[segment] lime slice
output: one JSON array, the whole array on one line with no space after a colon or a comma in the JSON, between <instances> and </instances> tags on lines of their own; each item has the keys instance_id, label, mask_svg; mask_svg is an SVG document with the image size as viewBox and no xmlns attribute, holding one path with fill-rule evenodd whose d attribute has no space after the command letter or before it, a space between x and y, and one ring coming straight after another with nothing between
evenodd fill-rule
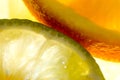
<instances>
[{"instance_id":1,"label":"lime slice","mask_svg":"<svg viewBox=\"0 0 120 80\"><path fill-rule=\"evenodd\" d=\"M104 78L98 66L95 61L89 53L81 46L76 42L63 34L56 31L36 22L28 21L30 20L16 19L9 20L5 19L2 19L4 20L0 20L0 79L5 80L104 80Z\"/></svg>"}]
</instances>

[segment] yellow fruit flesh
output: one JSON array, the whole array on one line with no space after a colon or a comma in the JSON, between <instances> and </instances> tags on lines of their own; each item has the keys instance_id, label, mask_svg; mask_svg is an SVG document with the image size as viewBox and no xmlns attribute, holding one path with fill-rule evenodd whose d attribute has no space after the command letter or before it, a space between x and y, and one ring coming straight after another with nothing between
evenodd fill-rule
<instances>
[{"instance_id":1,"label":"yellow fruit flesh","mask_svg":"<svg viewBox=\"0 0 120 80\"><path fill-rule=\"evenodd\" d=\"M55 79L60 80L73 80L73 79L77 80L81 79L84 80L88 80L86 79L92 80L93 77L87 76L87 75L91 74L88 66L73 49L70 48L63 44L53 40L47 38L43 36L30 31L14 29L10 29L12 30L5 30L0 33L0 46L1 50L0 55L1 53L0 59L2 60L0 60L2 64L0 64L0 69L2 69L2 71L0 73L0 79L5 80L23 80L27 79L34 80L51 80Z\"/></svg>"}]
</instances>

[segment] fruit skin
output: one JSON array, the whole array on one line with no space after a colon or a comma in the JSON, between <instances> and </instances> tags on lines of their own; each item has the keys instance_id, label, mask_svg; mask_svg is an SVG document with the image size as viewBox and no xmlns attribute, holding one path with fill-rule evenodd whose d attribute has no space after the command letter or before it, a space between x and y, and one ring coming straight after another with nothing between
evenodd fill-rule
<instances>
[{"instance_id":1,"label":"fruit skin","mask_svg":"<svg viewBox=\"0 0 120 80\"><path fill-rule=\"evenodd\" d=\"M59 42L71 47L72 48L81 56L83 57L81 57L87 64L88 62L89 69L90 67L90 73L92 74L88 75L94 79L92 80L104 80L104 78L100 70L98 65L96 63L92 56L80 45L72 39L68 37L61 33L57 32L57 31L47 27L39 23L30 21L31 20L21 19L1 19L0 22L0 32L4 31L2 30L13 29L19 29L31 31L35 32L39 34L43 34L42 35L47 37L48 38L59 41ZM0 70L2 72L4 70L1 70L2 69L1 67L2 63L0 63ZM1 76L3 74L0 74L0 75ZM82 51L83 53L80 52ZM1 58L0 58L0 59L3 59ZM1 57L3 56L0 56Z\"/></svg>"},{"instance_id":2,"label":"fruit skin","mask_svg":"<svg viewBox=\"0 0 120 80\"><path fill-rule=\"evenodd\" d=\"M71 9L61 4L54 0L50 1L51 0L23 0L26 5L32 14L40 21L42 20L44 24L45 24L65 34L69 36L78 42L88 50L93 56L107 60L112 61L120 62L120 57L117 56L120 56L120 42L119 44L120 38L120 33L115 31L105 29L101 27L100 27L81 16L76 13Z\"/></svg>"}]
</instances>

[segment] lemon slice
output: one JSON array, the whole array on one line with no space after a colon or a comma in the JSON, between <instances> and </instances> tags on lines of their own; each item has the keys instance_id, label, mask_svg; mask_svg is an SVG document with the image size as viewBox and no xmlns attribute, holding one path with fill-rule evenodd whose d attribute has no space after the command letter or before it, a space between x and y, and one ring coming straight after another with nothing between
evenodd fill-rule
<instances>
[{"instance_id":1,"label":"lemon slice","mask_svg":"<svg viewBox=\"0 0 120 80\"><path fill-rule=\"evenodd\" d=\"M3 80L104 80L104 78L97 64L90 54L81 46L73 40L66 36L60 33L41 24L27 20L14 19L10 20L4 19L0 21L0 79Z\"/></svg>"}]
</instances>

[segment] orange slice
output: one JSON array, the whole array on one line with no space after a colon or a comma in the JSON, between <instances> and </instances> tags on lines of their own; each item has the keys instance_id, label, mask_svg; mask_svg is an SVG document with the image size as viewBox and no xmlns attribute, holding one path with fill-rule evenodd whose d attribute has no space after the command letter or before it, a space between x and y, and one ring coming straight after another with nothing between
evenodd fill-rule
<instances>
[{"instance_id":1,"label":"orange slice","mask_svg":"<svg viewBox=\"0 0 120 80\"><path fill-rule=\"evenodd\" d=\"M115 30L106 29L102 27L100 27L104 25L105 24L101 25L97 25L99 24L99 19L96 23L93 22L95 22L97 18L94 20L87 18L91 15L95 15L93 13L89 13L91 14L87 16L88 13L85 14L79 13L77 8L79 8L83 9L85 7L77 7L78 6L75 1L79 1L78 2L81 0L76 0L72 3L72 1L70 0L68 0L68 3L64 2L66 1L54 0L23 0L28 8L35 17L39 20L44 22L44 24L48 25L53 28L69 36L80 43L81 44L94 56L100 58L111 61L114 61L119 62L120 60L120 42L119 44L120 38L120 32L114 31ZM69 7L69 5L74 5L75 3L76 5L75 7L73 6ZM94 2L94 0L88 5L91 5L92 7L92 3ZM77 9L76 12L74 9L76 8ZM86 11L82 10L83 13ZM100 20L102 20L102 16L101 18ZM109 20L113 20L112 18ZM95 9L92 10L95 11ZM82 1L85 2L87 1ZM115 9L117 10L116 7ZM112 10L114 11L113 8ZM86 4L85 6L87 6ZM116 16L118 16L117 14Z\"/></svg>"}]
</instances>

